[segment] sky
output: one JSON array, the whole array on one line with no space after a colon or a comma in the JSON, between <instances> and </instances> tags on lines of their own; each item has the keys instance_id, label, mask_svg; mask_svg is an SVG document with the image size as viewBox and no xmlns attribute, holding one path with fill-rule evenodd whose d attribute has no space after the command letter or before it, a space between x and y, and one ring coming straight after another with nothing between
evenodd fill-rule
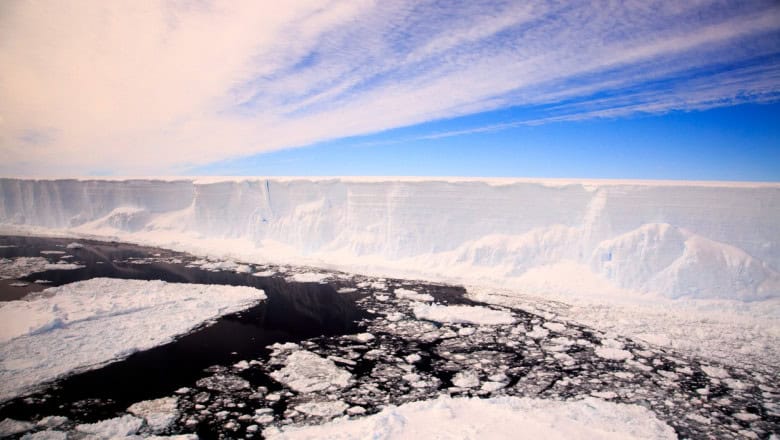
<instances>
[{"instance_id":1,"label":"sky","mask_svg":"<svg viewBox=\"0 0 780 440\"><path fill-rule=\"evenodd\" d=\"M511 1L297 1L293 2L119 1L38 2L9 0L0 3L0 176L155 175L346 175L487 176L780 181L780 4L776 1Z\"/></svg>"}]
</instances>

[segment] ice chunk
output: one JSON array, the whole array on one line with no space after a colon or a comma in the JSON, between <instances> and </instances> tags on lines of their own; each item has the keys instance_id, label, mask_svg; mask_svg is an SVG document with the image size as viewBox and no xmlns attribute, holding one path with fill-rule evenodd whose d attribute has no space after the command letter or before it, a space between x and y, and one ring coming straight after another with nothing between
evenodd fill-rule
<instances>
[{"instance_id":1,"label":"ice chunk","mask_svg":"<svg viewBox=\"0 0 780 440\"><path fill-rule=\"evenodd\" d=\"M166 397L158 399L138 402L130 406L127 410L128 412L144 419L152 432L158 433L163 431L175 421L178 416L177 398L171 397Z\"/></svg>"},{"instance_id":2,"label":"ice chunk","mask_svg":"<svg viewBox=\"0 0 780 440\"><path fill-rule=\"evenodd\" d=\"M230 393L250 388L250 384L247 380L235 375L216 374L199 380L196 383L197 386L224 393Z\"/></svg>"},{"instance_id":3,"label":"ice chunk","mask_svg":"<svg viewBox=\"0 0 780 440\"><path fill-rule=\"evenodd\" d=\"M67 436L67 433L60 431L50 430L38 431L40 432L30 433L26 434L21 437L21 440L66 440Z\"/></svg>"},{"instance_id":4,"label":"ice chunk","mask_svg":"<svg viewBox=\"0 0 780 440\"><path fill-rule=\"evenodd\" d=\"M21 421L9 418L0 421L0 437L5 437L10 436L28 431L34 428L35 424L25 421Z\"/></svg>"},{"instance_id":5,"label":"ice chunk","mask_svg":"<svg viewBox=\"0 0 780 440\"><path fill-rule=\"evenodd\" d=\"M512 324L516 321L509 311L495 310L486 307L457 305L453 306L420 304L413 308L416 318L445 323L460 323L486 325Z\"/></svg>"},{"instance_id":6,"label":"ice chunk","mask_svg":"<svg viewBox=\"0 0 780 440\"><path fill-rule=\"evenodd\" d=\"M610 360L628 360L633 358L633 355L628 351L620 349L608 347L596 347L595 351L596 355L602 358Z\"/></svg>"},{"instance_id":7,"label":"ice chunk","mask_svg":"<svg viewBox=\"0 0 780 440\"><path fill-rule=\"evenodd\" d=\"M359 342L360 342L364 343L369 342L375 339L374 335L370 333L360 333L356 335L355 334L355 339Z\"/></svg>"},{"instance_id":8,"label":"ice chunk","mask_svg":"<svg viewBox=\"0 0 780 440\"><path fill-rule=\"evenodd\" d=\"M479 386L480 383L478 374L476 372L469 370L457 372L452 380L453 385L462 388L473 388Z\"/></svg>"},{"instance_id":9,"label":"ice chunk","mask_svg":"<svg viewBox=\"0 0 780 440\"><path fill-rule=\"evenodd\" d=\"M330 275L326 273L307 272L305 273L296 273L289 277L290 280L297 282L311 282L318 283L330 278Z\"/></svg>"},{"instance_id":10,"label":"ice chunk","mask_svg":"<svg viewBox=\"0 0 780 440\"><path fill-rule=\"evenodd\" d=\"M13 259L7 258L0 258L0 279L16 279L25 277L35 273L50 270L72 270L85 267L78 264L61 262L54 264L48 262L45 258L39 257L18 257Z\"/></svg>"},{"instance_id":11,"label":"ice chunk","mask_svg":"<svg viewBox=\"0 0 780 440\"><path fill-rule=\"evenodd\" d=\"M334 362L307 351L302 350L293 353L287 357L283 368L270 374L272 378L288 386L297 392L304 393L319 391L332 387L340 389L345 387L349 384L352 377L350 373L337 367Z\"/></svg>"},{"instance_id":12,"label":"ice chunk","mask_svg":"<svg viewBox=\"0 0 780 440\"><path fill-rule=\"evenodd\" d=\"M99 438L108 439L129 436L137 433L144 423L143 419L130 415L125 415L120 417L105 420L90 424L80 424L75 427L76 431L87 434L91 434Z\"/></svg>"},{"instance_id":13,"label":"ice chunk","mask_svg":"<svg viewBox=\"0 0 780 440\"><path fill-rule=\"evenodd\" d=\"M84 247L84 245L80 243L76 242L72 242L67 245L66 246L67 249L80 249Z\"/></svg>"},{"instance_id":14,"label":"ice chunk","mask_svg":"<svg viewBox=\"0 0 780 440\"><path fill-rule=\"evenodd\" d=\"M702 366L701 368L708 376L719 379L726 378L730 377L728 371L720 367L712 366Z\"/></svg>"},{"instance_id":15,"label":"ice chunk","mask_svg":"<svg viewBox=\"0 0 780 440\"><path fill-rule=\"evenodd\" d=\"M550 332L546 329L540 326L534 326L531 332L526 333L527 336L533 339L542 339L548 336Z\"/></svg>"},{"instance_id":16,"label":"ice chunk","mask_svg":"<svg viewBox=\"0 0 780 440\"><path fill-rule=\"evenodd\" d=\"M554 322L544 322L543 326L548 329L559 333L562 332L566 329L565 325L560 323Z\"/></svg>"},{"instance_id":17,"label":"ice chunk","mask_svg":"<svg viewBox=\"0 0 780 440\"><path fill-rule=\"evenodd\" d=\"M69 418L62 416L45 416L35 424L39 427L52 428L56 428L67 422Z\"/></svg>"},{"instance_id":18,"label":"ice chunk","mask_svg":"<svg viewBox=\"0 0 780 440\"><path fill-rule=\"evenodd\" d=\"M330 418L335 417L341 414L350 406L341 401L327 401L325 402L309 402L295 406L295 409L300 412L312 416Z\"/></svg>"},{"instance_id":19,"label":"ice chunk","mask_svg":"<svg viewBox=\"0 0 780 440\"><path fill-rule=\"evenodd\" d=\"M433 296L423 293L419 293L409 289L399 288L394 290L395 296L400 299L406 299L414 301L429 302L434 300Z\"/></svg>"}]
</instances>

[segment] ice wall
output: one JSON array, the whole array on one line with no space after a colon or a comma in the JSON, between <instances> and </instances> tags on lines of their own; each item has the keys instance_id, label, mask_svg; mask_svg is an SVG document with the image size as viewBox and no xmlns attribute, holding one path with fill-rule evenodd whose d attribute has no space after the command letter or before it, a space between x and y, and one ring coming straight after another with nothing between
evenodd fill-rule
<instances>
[{"instance_id":1,"label":"ice wall","mask_svg":"<svg viewBox=\"0 0 780 440\"><path fill-rule=\"evenodd\" d=\"M221 239L236 239L272 256L275 247L323 264L347 267L371 264L373 268L406 269L417 276L426 274L511 282L538 268L549 268L566 262L625 290L658 293L670 297L727 298L754 300L780 296L780 185L768 184L526 181L522 180L483 181L466 179L256 179L210 180L34 180L0 179L0 224L32 226L133 239L155 236L160 245L197 239L212 246ZM564 280L574 290L583 279Z\"/></svg>"}]
</instances>

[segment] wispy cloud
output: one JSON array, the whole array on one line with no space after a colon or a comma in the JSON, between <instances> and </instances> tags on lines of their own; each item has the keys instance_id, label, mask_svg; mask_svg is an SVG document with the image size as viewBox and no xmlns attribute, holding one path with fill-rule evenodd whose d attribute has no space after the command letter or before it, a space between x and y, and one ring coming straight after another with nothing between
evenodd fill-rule
<instances>
[{"instance_id":1,"label":"wispy cloud","mask_svg":"<svg viewBox=\"0 0 780 440\"><path fill-rule=\"evenodd\" d=\"M714 1L540 2L465 2L378 1L294 1L270 8L267 2L70 2L66 3L4 2L0 7L0 152L4 158L1 173L81 173L108 168L120 173L170 173L188 166L348 136L365 134L428 121L517 106L537 111L528 119L429 135L451 136L554 121L697 109L740 103L777 100L780 93L780 7L775 1L731 2Z\"/></svg>"}]
</instances>

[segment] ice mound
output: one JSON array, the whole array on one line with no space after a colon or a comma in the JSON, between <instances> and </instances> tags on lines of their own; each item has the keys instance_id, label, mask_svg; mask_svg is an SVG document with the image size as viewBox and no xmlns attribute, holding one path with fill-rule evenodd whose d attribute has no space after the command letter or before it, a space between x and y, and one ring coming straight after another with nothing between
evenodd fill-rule
<instances>
[{"instance_id":1,"label":"ice mound","mask_svg":"<svg viewBox=\"0 0 780 440\"><path fill-rule=\"evenodd\" d=\"M247 287L168 283L161 281L148 281L98 278L47 289L43 295L32 300L0 303L0 373L0 400L6 400L28 391L34 386L77 370L92 369L114 360L125 358L134 352L162 345L212 319L247 308L266 297L261 290Z\"/></svg>"}]
</instances>

